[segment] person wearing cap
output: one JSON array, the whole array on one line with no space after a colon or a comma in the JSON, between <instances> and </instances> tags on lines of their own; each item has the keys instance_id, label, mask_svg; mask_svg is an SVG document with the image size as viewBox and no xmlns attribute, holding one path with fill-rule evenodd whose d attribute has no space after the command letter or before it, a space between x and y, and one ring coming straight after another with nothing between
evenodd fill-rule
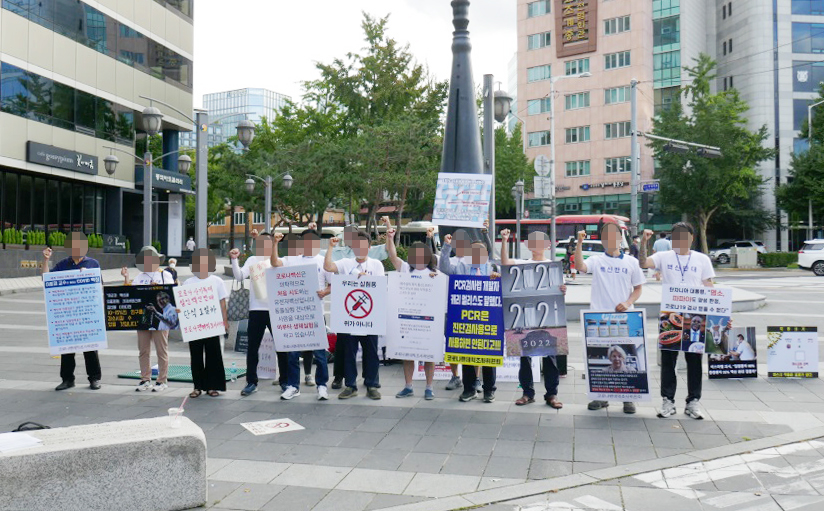
<instances>
[{"instance_id":1,"label":"person wearing cap","mask_svg":"<svg viewBox=\"0 0 824 511\"><path fill-rule=\"evenodd\" d=\"M137 335L141 378L136 390L140 392L150 390L154 392L162 392L168 388L168 338L169 330L174 327L168 323L174 323L173 319L166 318L167 302L160 315L164 318L159 321L158 327L147 330L138 330ZM138 285L142 286L157 285L171 285L175 283L172 274L159 268L164 258L153 246L143 246L136 256L136 266L141 272L133 279L129 279L129 270L125 266L121 270L121 274L124 278L124 285ZM155 385L151 385L151 370L150 357L152 344L154 344L158 362L158 376ZM154 308L153 304L146 307Z\"/></svg>"},{"instance_id":2,"label":"person wearing cap","mask_svg":"<svg viewBox=\"0 0 824 511\"><path fill-rule=\"evenodd\" d=\"M97 260L87 257L88 243L86 235L81 232L72 232L66 239L66 247L70 252L70 256L57 262L51 271L55 272L92 269L99 269L100 265ZM75 353L61 355L61 361L60 374L62 381L54 390L58 391L65 390L75 386L75 378L74 373L76 366ZM88 379L92 390L100 390L101 368L97 351L83 352ZM46 248L43 252L44 260L42 266L42 274L49 273L49 262L53 253L51 248Z\"/></svg>"}]
</instances>

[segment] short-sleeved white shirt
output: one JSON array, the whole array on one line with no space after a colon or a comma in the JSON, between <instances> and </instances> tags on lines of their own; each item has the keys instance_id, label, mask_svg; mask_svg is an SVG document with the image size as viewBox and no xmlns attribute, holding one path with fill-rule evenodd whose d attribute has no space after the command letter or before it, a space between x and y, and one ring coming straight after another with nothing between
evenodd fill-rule
<instances>
[{"instance_id":1,"label":"short-sleeved white shirt","mask_svg":"<svg viewBox=\"0 0 824 511\"><path fill-rule=\"evenodd\" d=\"M368 257L365 261L359 262L354 258L346 258L334 262L337 268L337 273L343 275L357 275L361 273L365 273L372 276L385 276L385 271L381 261Z\"/></svg>"},{"instance_id":2,"label":"short-sleeved white shirt","mask_svg":"<svg viewBox=\"0 0 824 511\"><path fill-rule=\"evenodd\" d=\"M151 285L174 284L174 277L168 271L157 271L155 272L142 272L135 277L132 281L132 285Z\"/></svg>"},{"instance_id":3,"label":"short-sleeved white shirt","mask_svg":"<svg viewBox=\"0 0 824 511\"><path fill-rule=\"evenodd\" d=\"M283 261L284 266L294 266L315 264L318 272L319 288L321 290L326 289L327 285L331 284L331 273L324 271L324 256L318 255L314 256L287 256L280 259Z\"/></svg>"},{"instance_id":4,"label":"short-sleeved white shirt","mask_svg":"<svg viewBox=\"0 0 824 511\"><path fill-rule=\"evenodd\" d=\"M587 272L593 274L593 280L591 290L591 309L599 311L613 311L618 304L626 301L632 293L634 287L645 283L645 279L637 259L624 253L617 257L612 257L606 254L596 254L585 261Z\"/></svg>"},{"instance_id":5,"label":"short-sleeved white shirt","mask_svg":"<svg viewBox=\"0 0 824 511\"><path fill-rule=\"evenodd\" d=\"M756 356L753 349L748 342L744 341L736 346L733 351L740 354L739 360L744 361L751 361L756 360Z\"/></svg>"},{"instance_id":6,"label":"short-sleeved white shirt","mask_svg":"<svg viewBox=\"0 0 824 511\"><path fill-rule=\"evenodd\" d=\"M716 277L710 258L703 253L692 251L687 256L679 255L673 250L653 254L649 258L655 265L655 269L661 272L663 284L681 284L692 287L704 287L703 281Z\"/></svg>"},{"instance_id":7,"label":"short-sleeved white shirt","mask_svg":"<svg viewBox=\"0 0 824 511\"><path fill-rule=\"evenodd\" d=\"M214 286L219 301L228 298L229 294L224 283L223 279L215 275L209 275L205 280L195 275L184 282L184 286L196 285L202 283L210 283Z\"/></svg>"}]
</instances>

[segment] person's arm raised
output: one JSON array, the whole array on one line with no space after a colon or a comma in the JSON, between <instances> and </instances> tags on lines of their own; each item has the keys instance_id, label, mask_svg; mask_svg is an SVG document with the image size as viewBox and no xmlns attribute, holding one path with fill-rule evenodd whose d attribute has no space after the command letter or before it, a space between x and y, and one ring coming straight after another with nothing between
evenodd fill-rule
<instances>
[{"instance_id":1,"label":"person's arm raised","mask_svg":"<svg viewBox=\"0 0 824 511\"><path fill-rule=\"evenodd\" d=\"M324 257L324 270L331 273L336 274L338 273L338 269L337 265L333 260L333 252L335 248L339 242L339 238L334 237L329 240L329 246Z\"/></svg>"},{"instance_id":2,"label":"person's arm raised","mask_svg":"<svg viewBox=\"0 0 824 511\"><path fill-rule=\"evenodd\" d=\"M403 260L399 258L397 254L397 250L394 241L395 229L388 226L387 229L387 237L386 246L390 261L391 261L394 267L397 271L401 271L403 267Z\"/></svg>"},{"instance_id":3,"label":"person's arm raised","mask_svg":"<svg viewBox=\"0 0 824 511\"><path fill-rule=\"evenodd\" d=\"M49 265L50 259L52 255L52 248L47 248L43 250L43 260L41 270L41 274L45 274L49 272Z\"/></svg>"},{"instance_id":4,"label":"person's arm raised","mask_svg":"<svg viewBox=\"0 0 824 511\"><path fill-rule=\"evenodd\" d=\"M582 252L583 242L586 236L586 231L579 231L577 234L577 241L575 249L575 266L576 270L582 273L588 273L586 264L585 264Z\"/></svg>"},{"instance_id":5,"label":"person's arm raised","mask_svg":"<svg viewBox=\"0 0 824 511\"><path fill-rule=\"evenodd\" d=\"M502 266L506 266L510 265L509 248L508 241L511 233L509 229L505 229L501 231L501 262Z\"/></svg>"},{"instance_id":6,"label":"person's arm raised","mask_svg":"<svg viewBox=\"0 0 824 511\"><path fill-rule=\"evenodd\" d=\"M646 228L643 233L641 242L639 248L639 264L641 268L651 269L655 269L655 265L653 261L649 260L647 255L648 247L648 243L654 232Z\"/></svg>"},{"instance_id":7,"label":"person's arm raised","mask_svg":"<svg viewBox=\"0 0 824 511\"><path fill-rule=\"evenodd\" d=\"M278 246L279 242L283 239L284 235L281 233L276 233L274 236L274 243L272 253L270 257L270 263L272 267L283 267L283 261L279 257L278 250Z\"/></svg>"}]
</instances>

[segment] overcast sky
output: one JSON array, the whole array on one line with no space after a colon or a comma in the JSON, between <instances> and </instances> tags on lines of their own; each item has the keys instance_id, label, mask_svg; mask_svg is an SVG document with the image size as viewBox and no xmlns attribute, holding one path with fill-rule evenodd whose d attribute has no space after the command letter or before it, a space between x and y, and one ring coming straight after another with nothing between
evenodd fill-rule
<instances>
[{"instance_id":1,"label":"overcast sky","mask_svg":"<svg viewBox=\"0 0 824 511\"><path fill-rule=\"evenodd\" d=\"M194 107L202 106L202 94L249 87L262 87L292 96L293 101L301 97L300 81L318 78L315 62L330 63L335 57L344 57L347 52L360 50L365 44L360 24L362 10L378 18L390 14L388 33L400 43L409 43L411 53L439 79L449 79L451 65L452 11L449 0L236 0L229 2L218 0L199 0L195 12ZM473 44L472 62L476 86L482 84L482 74L491 73L507 87L508 64L517 48L516 0L471 0L469 33Z\"/></svg>"}]
</instances>

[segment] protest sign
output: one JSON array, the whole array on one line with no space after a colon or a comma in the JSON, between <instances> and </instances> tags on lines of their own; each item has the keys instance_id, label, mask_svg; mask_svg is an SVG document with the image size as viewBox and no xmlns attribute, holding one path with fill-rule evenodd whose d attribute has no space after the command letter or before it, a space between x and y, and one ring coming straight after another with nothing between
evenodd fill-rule
<instances>
[{"instance_id":1,"label":"protest sign","mask_svg":"<svg viewBox=\"0 0 824 511\"><path fill-rule=\"evenodd\" d=\"M266 271L272 266L268 257L250 266L249 270L251 286L256 298L260 300L266 300L267 296L267 292Z\"/></svg>"},{"instance_id":2,"label":"protest sign","mask_svg":"<svg viewBox=\"0 0 824 511\"><path fill-rule=\"evenodd\" d=\"M446 307L446 288L448 284L447 277L442 274L432 277L428 275L393 272L389 274L389 287L393 291L389 294L386 358L405 360L418 360L426 362L442 362L444 353L444 311Z\"/></svg>"},{"instance_id":3,"label":"protest sign","mask_svg":"<svg viewBox=\"0 0 824 511\"><path fill-rule=\"evenodd\" d=\"M484 221L488 219L492 182L492 175L456 173L439 173L432 219L433 224L460 227L483 227Z\"/></svg>"},{"instance_id":4,"label":"protest sign","mask_svg":"<svg viewBox=\"0 0 824 511\"><path fill-rule=\"evenodd\" d=\"M768 377L799 378L818 378L818 370L819 352L817 327L767 327L768 353Z\"/></svg>"},{"instance_id":5,"label":"protest sign","mask_svg":"<svg viewBox=\"0 0 824 511\"><path fill-rule=\"evenodd\" d=\"M319 287L318 273L316 264L273 268L266 271L267 295L266 301L268 305L276 351L282 352L301 351L308 351L328 348L328 340L326 335L322 300L317 294Z\"/></svg>"},{"instance_id":6,"label":"protest sign","mask_svg":"<svg viewBox=\"0 0 824 511\"><path fill-rule=\"evenodd\" d=\"M279 419L244 423L239 424L256 436L280 433L294 431L303 430L306 428L287 418Z\"/></svg>"},{"instance_id":7,"label":"protest sign","mask_svg":"<svg viewBox=\"0 0 824 511\"><path fill-rule=\"evenodd\" d=\"M178 316L183 341L186 342L220 336L225 334L226 330L217 291L212 283L206 282L198 284L185 286L177 286L173 288L176 307L179 311Z\"/></svg>"},{"instance_id":8,"label":"protest sign","mask_svg":"<svg viewBox=\"0 0 824 511\"><path fill-rule=\"evenodd\" d=\"M505 357L503 365L496 369L496 382L519 382L520 361L520 357ZM447 381L451 379L452 373L449 364L435 364L434 381ZM530 360L532 368L533 379L535 383L540 382L541 372L541 358L537 357L531 357ZM416 361L413 376L413 381L425 381L424 362L420 361Z\"/></svg>"},{"instance_id":9,"label":"protest sign","mask_svg":"<svg viewBox=\"0 0 824 511\"><path fill-rule=\"evenodd\" d=\"M451 275L449 283L449 295L447 311L445 362L472 365L499 367L503 365L504 349L503 313L500 280L487 277L473 276Z\"/></svg>"},{"instance_id":10,"label":"protest sign","mask_svg":"<svg viewBox=\"0 0 824 511\"><path fill-rule=\"evenodd\" d=\"M723 354L708 354L708 373L709 379L720 379L753 378L757 377L757 363L756 330L755 327L732 328L720 346Z\"/></svg>"},{"instance_id":11,"label":"protest sign","mask_svg":"<svg viewBox=\"0 0 824 511\"><path fill-rule=\"evenodd\" d=\"M705 287L691 287L679 285L665 284L662 287L662 298L659 319L659 349L695 353L724 354L721 347L727 340L729 333L732 308L732 292L731 288Z\"/></svg>"},{"instance_id":12,"label":"protest sign","mask_svg":"<svg viewBox=\"0 0 824 511\"><path fill-rule=\"evenodd\" d=\"M99 269L52 272L43 275L46 308L50 355L56 355L93 351L107 348L106 328L103 301L103 292L101 274Z\"/></svg>"},{"instance_id":13,"label":"protest sign","mask_svg":"<svg viewBox=\"0 0 824 511\"><path fill-rule=\"evenodd\" d=\"M106 330L120 331L137 330L171 330L179 328L179 323L172 285L147 285L145 286L108 286L104 288L104 292L106 308Z\"/></svg>"},{"instance_id":14,"label":"protest sign","mask_svg":"<svg viewBox=\"0 0 824 511\"><path fill-rule=\"evenodd\" d=\"M510 357L531 356L555 356L568 354L568 344L564 295L560 288L563 283L563 270L560 262L532 262L530 263L503 267L501 276L503 292L504 318L506 343L506 355Z\"/></svg>"},{"instance_id":15,"label":"protest sign","mask_svg":"<svg viewBox=\"0 0 824 511\"><path fill-rule=\"evenodd\" d=\"M257 373L259 379L274 379L278 376L277 355L273 338L268 329L265 329L258 353L259 356L258 360Z\"/></svg>"},{"instance_id":16,"label":"protest sign","mask_svg":"<svg viewBox=\"0 0 824 511\"><path fill-rule=\"evenodd\" d=\"M331 309L331 329L338 333L347 333L355 335L385 335L387 319L387 278L383 276L368 276L332 275Z\"/></svg>"},{"instance_id":17,"label":"protest sign","mask_svg":"<svg viewBox=\"0 0 824 511\"><path fill-rule=\"evenodd\" d=\"M581 311L581 323L584 327L584 346L589 388L588 393L589 398L595 400L641 401L650 399L644 328L645 324L645 310L632 310L625 313Z\"/></svg>"}]
</instances>

